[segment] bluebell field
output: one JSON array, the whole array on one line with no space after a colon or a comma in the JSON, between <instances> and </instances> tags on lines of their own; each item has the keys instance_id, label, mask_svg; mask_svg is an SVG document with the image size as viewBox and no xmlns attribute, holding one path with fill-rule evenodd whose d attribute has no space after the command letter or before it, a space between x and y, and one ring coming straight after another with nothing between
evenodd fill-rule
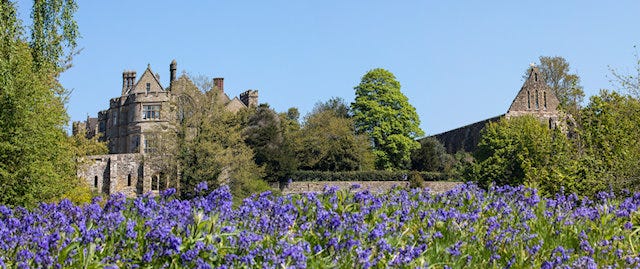
<instances>
[{"instance_id":1,"label":"bluebell field","mask_svg":"<svg viewBox=\"0 0 640 269\"><path fill-rule=\"evenodd\" d=\"M472 184L464 184L446 193L435 194L419 189L410 190L396 189L384 194L373 194L354 185L350 190L325 189L325 193L281 196L264 193L247 198L239 207L233 207L231 194L226 186L209 192L203 183L198 188L200 196L191 200L174 199L175 190L168 190L158 197L145 196L133 200L114 194L106 202L97 198L90 204L76 206L66 200L56 204L43 204L32 210L0 206L0 268L316 268L640 268L640 212L640 193L616 197L610 193L602 193L594 200L561 193L550 199L540 197L536 190L523 187L495 187L485 191Z\"/></svg>"}]
</instances>

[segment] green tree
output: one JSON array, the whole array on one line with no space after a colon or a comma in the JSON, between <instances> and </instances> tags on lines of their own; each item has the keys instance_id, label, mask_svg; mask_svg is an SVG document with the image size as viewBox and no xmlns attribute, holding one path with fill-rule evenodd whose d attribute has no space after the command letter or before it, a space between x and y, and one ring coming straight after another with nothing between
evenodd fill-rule
<instances>
[{"instance_id":1,"label":"green tree","mask_svg":"<svg viewBox=\"0 0 640 269\"><path fill-rule=\"evenodd\" d=\"M266 104L261 104L256 110L248 119L247 127L243 131L246 144L254 150L254 159L257 165L264 166L266 174L265 180L272 182L285 180L289 175L297 169L297 161L294 148L286 138L286 126L288 118L282 118Z\"/></svg>"},{"instance_id":2,"label":"green tree","mask_svg":"<svg viewBox=\"0 0 640 269\"><path fill-rule=\"evenodd\" d=\"M414 107L409 103L408 99L400 90L400 84L392 73L384 69L378 68L368 72L363 76L359 85L355 87L355 100L351 105L356 133L361 134L367 134L371 141L376 159L376 169L405 169L410 167L411 163L410 155L412 150L419 148L420 144L415 139L424 133L419 127L420 121Z\"/></svg>"},{"instance_id":3,"label":"green tree","mask_svg":"<svg viewBox=\"0 0 640 269\"><path fill-rule=\"evenodd\" d=\"M539 59L540 63L539 68L540 72L544 75L547 84L559 100L561 109L575 116L580 109L580 105L584 98L584 93L581 85L580 84L580 77L574 73L570 73L570 64L563 57L557 56L552 57L548 56L540 56Z\"/></svg>"},{"instance_id":4,"label":"green tree","mask_svg":"<svg viewBox=\"0 0 640 269\"><path fill-rule=\"evenodd\" d=\"M509 119L503 119L498 122L489 123L482 132L482 136L477 150L474 154L476 161L471 168L469 178L477 182L482 186L487 186L492 183L500 185L510 185L514 186L523 184L536 187L547 193L553 193L563 186L573 190L575 179L571 173L572 169L573 151L571 145L565 135L558 130L551 130L536 118L532 116L522 116Z\"/></svg>"},{"instance_id":5,"label":"green tree","mask_svg":"<svg viewBox=\"0 0 640 269\"><path fill-rule=\"evenodd\" d=\"M86 129L82 128L78 128L76 132L70 137L72 143L75 149L75 154L76 158L79 158L90 155L97 155L108 154L108 148L106 143L99 141L99 136L94 136L90 138L86 138Z\"/></svg>"},{"instance_id":6,"label":"green tree","mask_svg":"<svg viewBox=\"0 0 640 269\"><path fill-rule=\"evenodd\" d=\"M210 186L215 187L225 185L229 186L236 202L251 194L269 189L268 185L262 180L264 173L263 169L257 166L253 160L253 150L245 144L242 134L242 127L238 122L237 115L227 111L219 101L217 90L210 90L201 92L195 84L185 76L173 82L171 91L177 96L172 103L172 112L175 116L173 127L176 131L167 131L165 136L172 140L159 144L176 143L175 155L162 157L169 162L174 162L177 158L178 168L181 174L180 182L181 196L186 197L192 197L195 186L205 180Z\"/></svg>"},{"instance_id":7,"label":"green tree","mask_svg":"<svg viewBox=\"0 0 640 269\"><path fill-rule=\"evenodd\" d=\"M435 172L448 172L452 167L455 161L454 157L447 153L443 145L435 137L427 137L420 140L420 148L413 150L411 156L413 170Z\"/></svg>"},{"instance_id":8,"label":"green tree","mask_svg":"<svg viewBox=\"0 0 640 269\"><path fill-rule=\"evenodd\" d=\"M373 169L374 158L372 154L368 137L364 134L357 135L355 132L353 119L345 116L349 115L344 111L348 106L340 99L333 98L326 102L322 102L317 104L309 115L305 116L305 121L302 129L300 133L301 144L298 156L300 159L300 168L304 170L329 171L356 171L369 170Z\"/></svg>"},{"instance_id":9,"label":"green tree","mask_svg":"<svg viewBox=\"0 0 640 269\"><path fill-rule=\"evenodd\" d=\"M0 194L0 204L9 204L31 206L40 201L49 201L57 199L76 185L74 148L64 129L69 119L64 106L66 92L58 80L59 74L67 68L73 54L77 34L77 27L72 17L76 8L75 1L34 1L31 40L25 38L22 23L18 20L14 2L6 1L0 1L0 85L0 184L3 190Z\"/></svg>"},{"instance_id":10,"label":"green tree","mask_svg":"<svg viewBox=\"0 0 640 269\"><path fill-rule=\"evenodd\" d=\"M580 126L580 137L582 146L581 161L583 168L583 176L591 181L590 188L593 192L613 188L617 190L626 189L637 189L640 185L640 148L636 146L640 138L640 101L630 96L626 96L613 92L602 90L599 95L590 97L590 103L581 111Z\"/></svg>"},{"instance_id":11,"label":"green tree","mask_svg":"<svg viewBox=\"0 0 640 269\"><path fill-rule=\"evenodd\" d=\"M320 102L316 103L313 109L310 113L312 115L321 113L325 111L332 111L334 115L339 117L346 118L351 118L351 109L349 105L345 101L345 100L339 97L331 97L328 101L324 102Z\"/></svg>"}]
</instances>

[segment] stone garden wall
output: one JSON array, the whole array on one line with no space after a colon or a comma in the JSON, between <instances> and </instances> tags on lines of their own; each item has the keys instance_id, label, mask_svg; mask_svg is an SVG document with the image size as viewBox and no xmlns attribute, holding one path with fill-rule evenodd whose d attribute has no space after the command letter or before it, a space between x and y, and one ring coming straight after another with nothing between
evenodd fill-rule
<instances>
[{"instance_id":1,"label":"stone garden wall","mask_svg":"<svg viewBox=\"0 0 640 269\"><path fill-rule=\"evenodd\" d=\"M368 189L369 191L377 193L384 192L391 189L392 187L396 186L405 188L409 186L409 181L303 181L299 182L291 182L280 187L283 194L317 192L322 192L325 186L335 186L341 189L350 188L353 184L358 184L362 190ZM425 182L425 186L433 192L445 192L452 189L462 182L438 181L429 181Z\"/></svg>"}]
</instances>

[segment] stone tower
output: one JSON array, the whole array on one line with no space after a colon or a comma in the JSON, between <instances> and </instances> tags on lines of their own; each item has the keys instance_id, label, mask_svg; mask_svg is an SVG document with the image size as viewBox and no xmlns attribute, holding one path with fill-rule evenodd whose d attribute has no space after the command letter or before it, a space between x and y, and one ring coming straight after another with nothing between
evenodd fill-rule
<instances>
[{"instance_id":1,"label":"stone tower","mask_svg":"<svg viewBox=\"0 0 640 269\"><path fill-rule=\"evenodd\" d=\"M242 103L248 107L257 107L258 103L258 91L256 90L248 90L240 94L240 99Z\"/></svg>"}]
</instances>

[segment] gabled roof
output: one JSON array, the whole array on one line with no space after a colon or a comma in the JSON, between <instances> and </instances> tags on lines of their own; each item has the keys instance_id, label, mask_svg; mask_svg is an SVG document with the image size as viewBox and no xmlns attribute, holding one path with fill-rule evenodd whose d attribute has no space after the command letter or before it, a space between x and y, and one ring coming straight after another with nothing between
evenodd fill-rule
<instances>
[{"instance_id":1,"label":"gabled roof","mask_svg":"<svg viewBox=\"0 0 640 269\"><path fill-rule=\"evenodd\" d=\"M529 70L527 78L522 87L512 102L506 114L513 114L514 112L529 113L546 113L555 112L559 104L559 101L555 94L548 86L543 73L536 66L532 66Z\"/></svg>"},{"instance_id":2,"label":"gabled roof","mask_svg":"<svg viewBox=\"0 0 640 269\"><path fill-rule=\"evenodd\" d=\"M162 86L160 82L156 76L151 69L150 65L149 64L143 73L132 87L128 89L127 90L124 95L128 95L132 92L130 91L136 89L140 81L147 76L150 76L155 83L159 86L161 90L166 90Z\"/></svg>"},{"instance_id":3,"label":"gabled roof","mask_svg":"<svg viewBox=\"0 0 640 269\"><path fill-rule=\"evenodd\" d=\"M243 108L246 108L246 105L242 102L240 101L238 97L235 97L225 105L225 107L228 111L236 113L234 112L236 112Z\"/></svg>"}]
</instances>

